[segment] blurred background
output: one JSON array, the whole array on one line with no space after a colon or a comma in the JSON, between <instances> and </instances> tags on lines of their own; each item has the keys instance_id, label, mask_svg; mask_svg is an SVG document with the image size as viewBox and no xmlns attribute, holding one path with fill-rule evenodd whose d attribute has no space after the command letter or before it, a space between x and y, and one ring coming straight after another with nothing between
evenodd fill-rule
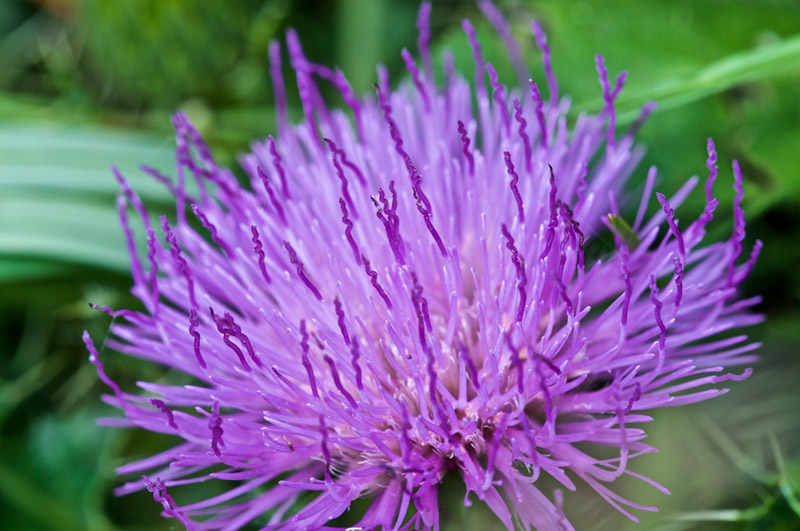
<instances>
[{"instance_id":1,"label":"blurred background","mask_svg":"<svg viewBox=\"0 0 800 531\"><path fill-rule=\"evenodd\" d=\"M127 461L168 447L170 438L144 433L95 427L95 418L116 413L100 402L101 385L79 338L85 328L101 343L111 319L89 309L88 302L115 307L139 307L129 294L128 258L114 208L117 186L108 168L117 164L154 213L173 212L167 192L135 169L144 162L171 176L174 166L169 115L182 108L205 136L220 163L231 165L252 139L274 132L274 114L266 51L270 39L282 39L288 26L296 28L311 61L340 66L360 93L370 93L378 61L387 65L396 84L406 78L399 50L415 50L417 3L385 0L238 0L221 3L195 0L0 0L0 529L176 529L146 492L118 499L110 491L121 482L112 470ZM612 73L628 70L628 83L619 100L622 125L630 123L643 103L653 99L661 105L638 136L649 150L631 182L631 190L640 189L648 165L659 166L658 190L670 195L691 175L705 177L706 137L715 137L721 174L715 190L721 202L710 238L726 237L731 231L731 158L739 158L745 173L748 246L760 238L766 243L755 273L744 285L745 296L762 294L767 322L749 331L763 346L755 375L718 400L657 414L648 440L663 452L635 460L634 469L659 481L674 493L668 498L638 482L618 484L621 492L636 501L660 506L659 514L636 512L644 522L637 527L584 488L565 495L565 508L577 529L800 529L800 311L800 168L800 4L794 0L625 1L508 0L498 4L510 20L535 79L543 75L527 23L536 16L548 33L562 93L573 96L572 116L601 108L593 54L602 52ZM486 53L507 85L515 80L503 48L472 1L434 1L432 21L434 52L451 49L458 69L472 77L473 65L459 21L468 16L476 25ZM464 510L459 482L448 482L442 497L444 529L492 529L496 525L479 509ZM127 390L138 381L168 378L162 369L106 352L107 371ZM677 212L686 221L699 215L704 201L699 193ZM299 116L291 71L284 69L294 118Z\"/></svg>"}]
</instances>

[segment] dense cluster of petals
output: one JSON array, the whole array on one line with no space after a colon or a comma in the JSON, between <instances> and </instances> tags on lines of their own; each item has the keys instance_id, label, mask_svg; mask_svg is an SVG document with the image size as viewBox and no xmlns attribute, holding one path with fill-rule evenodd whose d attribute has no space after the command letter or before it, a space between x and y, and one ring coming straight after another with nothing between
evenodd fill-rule
<instances>
[{"instance_id":1,"label":"dense cluster of petals","mask_svg":"<svg viewBox=\"0 0 800 531\"><path fill-rule=\"evenodd\" d=\"M120 214L132 257L133 293L143 302L143 311L103 309L117 317L106 346L189 375L191 385L139 382L140 394L124 391L107 376L90 337L84 336L100 376L114 392L105 399L125 416L103 422L173 435L182 441L170 450L119 468L120 474L137 474L118 494L147 488L170 516L192 530L237 529L251 522L269 529L438 529L438 492L445 474L462 479L466 505L482 500L507 528L571 529L561 507L561 492L541 492L536 481L547 474L570 490L583 483L631 518L628 507L650 510L616 495L609 484L624 474L666 489L630 470L630 459L655 450L644 442L648 410L702 401L725 392L715 384L747 377L750 369L728 370L754 360L747 336L729 331L760 321L748 311L758 300L737 298L737 287L751 270L761 245L743 257L742 175L734 162L734 232L728 241L707 243L702 240L715 211L716 152L710 139L705 209L697 220L679 222L675 210L699 180L693 178L669 198L656 193L656 169L648 172L641 201L632 206L623 186L642 155L630 131L616 129L614 104L626 76L610 81L602 57L596 57L605 106L597 116L582 115L568 128L568 100L559 98L545 35L534 21L531 28L544 58L545 85L530 80L506 21L490 3L481 7L507 46L521 83L515 87L502 86L492 65L485 62L471 23L462 24L476 61L474 83L463 80L446 56L442 83L435 85L426 2L419 11L419 61L403 50L410 80L392 91L386 71L380 68L374 97L358 97L341 72L307 60L294 32L287 33L288 55L295 73L305 119L297 125L288 123L279 44L270 47L278 117L277 134L257 143L240 160L248 185L217 163L184 114L175 114L177 178L174 183L152 168L143 169L173 190L178 208L174 220L152 218L121 175ZM230 487L208 500L180 502L181 484L226 481ZM318 83L328 83L341 93L346 110L330 110L321 98ZM130 215L132 208L147 234L146 251L139 252ZM366 513L348 514L352 501L370 499ZM592 456L591 447L602 447L604 458Z\"/></svg>"}]
</instances>

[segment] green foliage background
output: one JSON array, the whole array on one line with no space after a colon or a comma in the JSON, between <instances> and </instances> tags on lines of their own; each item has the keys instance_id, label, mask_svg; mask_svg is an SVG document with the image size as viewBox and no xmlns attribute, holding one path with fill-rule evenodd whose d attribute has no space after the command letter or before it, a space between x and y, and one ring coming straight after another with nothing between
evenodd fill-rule
<instances>
[{"instance_id":1,"label":"green foliage background","mask_svg":"<svg viewBox=\"0 0 800 531\"><path fill-rule=\"evenodd\" d=\"M0 0L0 526L4 529L173 529L175 523L158 517L159 508L145 492L117 500L112 494L115 466L165 447L171 441L151 434L95 427L95 417L114 413L99 401L102 387L79 340L82 329L105 338L110 319L88 309L88 302L123 307L137 305L129 294L128 261L115 211L116 184L108 168L117 164L155 212L171 212L168 194L135 170L142 161L170 173L174 165L168 115L177 108L185 110L205 135L220 161L231 164L252 138L264 138L273 128L272 93L268 82L267 43L295 27L311 60L342 67L359 92L370 92L376 62L386 63L396 81L405 78L399 49L415 47L415 3L384 0L243 0L220 2L198 0ZM527 25L536 16L548 31L562 91L573 96L575 114L600 108L600 92L593 64L595 52L603 53L612 72L628 69L630 79L618 105L625 121L648 99L661 106L639 134L648 151L632 183L640 186L649 164L659 166L658 190L671 193L691 175L705 176L705 138L714 136L720 158L718 237L730 232L731 158L740 159L746 178L747 244L760 237L766 244L756 271L744 288L747 295L763 294L767 323L751 331L764 345L755 376L716 401L658 413L649 440L663 452L636 460L635 469L661 482L674 493L667 498L636 483L620 483L622 492L637 501L659 504L660 514L637 513L644 522L637 528L585 489L565 494L566 509L578 529L800 529L800 397L796 383L800 375L800 171L796 160L800 151L800 5L794 0L559 1L512 0L501 2L536 79L542 73ZM515 81L502 48L472 2L453 0L433 2L434 50L452 49L458 69L471 75L474 67L459 24L464 16L476 22L486 52L507 84ZM480 508L465 510L457 482L449 482L443 495L444 529L492 529L495 524ZM129 390L135 381L167 378L161 369L105 351L109 373ZM698 215L703 201L698 195L678 210L682 220Z\"/></svg>"}]
</instances>

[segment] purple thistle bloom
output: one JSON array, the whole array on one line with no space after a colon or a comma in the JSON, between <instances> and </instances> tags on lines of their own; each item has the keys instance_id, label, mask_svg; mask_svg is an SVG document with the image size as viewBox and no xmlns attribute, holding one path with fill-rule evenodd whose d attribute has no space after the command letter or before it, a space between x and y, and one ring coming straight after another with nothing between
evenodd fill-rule
<instances>
[{"instance_id":1,"label":"purple thistle bloom","mask_svg":"<svg viewBox=\"0 0 800 531\"><path fill-rule=\"evenodd\" d=\"M616 495L608 485L625 473L666 492L663 486L628 469L630 459L656 450L644 442L648 409L694 403L727 392L714 384L745 379L752 372L728 373L726 368L755 361L746 335L724 333L762 320L748 311L759 299L736 299L737 287L752 269L762 244L757 242L749 258L741 259L744 224L741 171L734 162L734 233L728 242L702 243L715 209L716 152L710 139L705 210L697 221L679 223L675 211L697 183L695 177L670 198L657 193L658 211L646 217L657 173L651 169L632 225L623 222L623 185L641 157L630 132L616 135L614 102L626 77L610 82L602 57L596 58L605 106L597 116L580 116L571 131L566 127L567 100L559 100L545 35L535 22L532 33L543 52L546 81L505 88L483 56L470 23L462 24L476 59L474 95L469 82L449 72L442 88L433 84L426 2L419 17L421 69L407 50L403 55L411 80L392 93L384 70L375 97L357 98L342 73L306 60L295 33L288 34L289 52L306 116L300 125L288 124L278 43L269 45L277 103L278 132L240 158L251 184L243 188L228 169L219 167L197 132L180 112L174 118L177 140L176 223L155 222L121 175L120 216L132 257L133 290L146 311L101 309L117 317L107 346L192 376L194 385L139 384L145 394L128 394L107 376L88 334L83 335L100 378L114 391L105 401L121 409L125 419L105 419L107 425L138 427L183 439L174 449L119 468L118 473L141 476L117 489L118 495L148 488L165 513L190 529L236 529L252 521L269 529L327 529L360 496L370 499L366 513L349 518L353 529L439 529L438 489L446 473L460 477L468 492L463 502L484 501L506 528L572 529L561 509L561 492L541 493L536 480L545 473L572 491L578 478L633 521L626 507L652 510ZM232 485L224 494L190 504L179 503L179 485L212 480ZM498 10L487 2L481 6L522 70L519 50ZM148 235L146 260L138 256L126 205L135 207ZM340 91L350 112L328 109L319 94L320 80ZM599 260L584 252L610 228L616 249ZM604 446L619 454L612 459L594 457L578 442ZM196 194L187 190L186 178L196 179Z\"/></svg>"}]
</instances>

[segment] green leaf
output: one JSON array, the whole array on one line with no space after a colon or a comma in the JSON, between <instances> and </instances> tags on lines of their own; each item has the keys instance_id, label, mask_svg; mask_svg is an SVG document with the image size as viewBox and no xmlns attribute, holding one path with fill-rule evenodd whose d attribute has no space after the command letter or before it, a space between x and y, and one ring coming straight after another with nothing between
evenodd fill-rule
<instances>
[{"instance_id":1,"label":"green leaf","mask_svg":"<svg viewBox=\"0 0 800 531\"><path fill-rule=\"evenodd\" d=\"M658 103L657 111L664 111L678 107L724 91L741 84L779 76L800 69L800 34L773 44L731 55L698 70L692 75L678 77L629 91L623 91L616 103L620 122L630 122L636 119L642 106L650 100ZM596 111L603 107L602 98L597 98L589 102L577 105L573 108L574 112Z\"/></svg>"},{"instance_id":2,"label":"green leaf","mask_svg":"<svg viewBox=\"0 0 800 531\"><path fill-rule=\"evenodd\" d=\"M129 267L128 255L116 210L115 198L120 188L109 168L115 164L129 181L136 192L150 205L172 203L171 195L163 186L136 169L142 163L163 169L167 174L174 165L172 141L159 135L128 132L102 127L74 126L39 123L7 123L0 126L0 255L0 283L29 278L53 276L63 272L64 264L75 264L125 273Z\"/></svg>"},{"instance_id":3,"label":"green leaf","mask_svg":"<svg viewBox=\"0 0 800 531\"><path fill-rule=\"evenodd\" d=\"M47 198L1 197L0 202L0 255L41 258L52 261L73 263L125 272L129 265L122 232L114 209L101 205L84 204L74 201Z\"/></svg>"},{"instance_id":4,"label":"green leaf","mask_svg":"<svg viewBox=\"0 0 800 531\"><path fill-rule=\"evenodd\" d=\"M607 218L612 229L617 236L621 238L624 244L632 251L636 249L641 242L641 240L626 221L620 216L608 214Z\"/></svg>"}]
</instances>

